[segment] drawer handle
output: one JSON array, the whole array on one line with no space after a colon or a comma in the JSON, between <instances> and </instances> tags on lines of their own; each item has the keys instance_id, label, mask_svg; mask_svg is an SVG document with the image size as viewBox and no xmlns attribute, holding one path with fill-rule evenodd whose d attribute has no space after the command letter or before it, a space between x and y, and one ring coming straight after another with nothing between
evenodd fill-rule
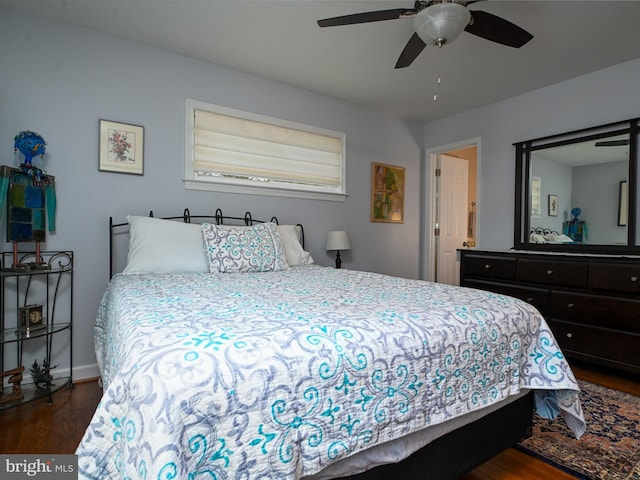
<instances>
[{"instance_id":1,"label":"drawer handle","mask_svg":"<svg viewBox=\"0 0 640 480\"><path fill-rule=\"evenodd\" d=\"M548 275L552 275L553 274L553 270L550 269L546 271L547 276Z\"/></svg>"},{"instance_id":2,"label":"drawer handle","mask_svg":"<svg viewBox=\"0 0 640 480\"><path fill-rule=\"evenodd\" d=\"M637 282L638 280L638 276L632 276L630 280L632 281L630 282Z\"/></svg>"},{"instance_id":3,"label":"drawer handle","mask_svg":"<svg viewBox=\"0 0 640 480\"><path fill-rule=\"evenodd\" d=\"M491 267L491 265L489 264L485 264L484 267L486 269L490 269Z\"/></svg>"},{"instance_id":4,"label":"drawer handle","mask_svg":"<svg viewBox=\"0 0 640 480\"><path fill-rule=\"evenodd\" d=\"M567 308L571 308L570 309L574 307L574 304L572 303L568 303L567 306Z\"/></svg>"},{"instance_id":5,"label":"drawer handle","mask_svg":"<svg viewBox=\"0 0 640 480\"><path fill-rule=\"evenodd\" d=\"M529 297L525 299L527 300L526 301L529 303L531 303L534 299L533 297Z\"/></svg>"},{"instance_id":6,"label":"drawer handle","mask_svg":"<svg viewBox=\"0 0 640 480\"><path fill-rule=\"evenodd\" d=\"M571 338L573 337L573 333L571 332L570 332L566 334L567 338Z\"/></svg>"}]
</instances>

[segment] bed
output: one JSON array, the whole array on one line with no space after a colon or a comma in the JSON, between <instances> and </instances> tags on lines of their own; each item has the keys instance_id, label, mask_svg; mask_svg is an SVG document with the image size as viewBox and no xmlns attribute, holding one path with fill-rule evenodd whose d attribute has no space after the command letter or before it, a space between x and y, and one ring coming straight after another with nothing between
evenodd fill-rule
<instances>
[{"instance_id":1,"label":"bed","mask_svg":"<svg viewBox=\"0 0 640 480\"><path fill-rule=\"evenodd\" d=\"M563 233L561 234L556 231L546 228L538 227L534 227L530 229L530 235L529 239L530 243L543 243L564 244L573 243L573 239Z\"/></svg>"},{"instance_id":2,"label":"bed","mask_svg":"<svg viewBox=\"0 0 640 480\"><path fill-rule=\"evenodd\" d=\"M256 221L245 215L240 225L229 225L221 212L210 218L192 217L185 211L184 222L129 216L129 251L124 272L113 275L100 304L95 327L95 347L105 393L77 450L80 478L326 479L349 476L372 479L401 474L408 478L454 478L528 435L533 409L546 418L561 416L578 437L585 431L578 385L543 317L529 303L494 293L372 273L316 266L304 246L301 226ZM110 220L111 240L121 225Z\"/></svg>"}]
</instances>

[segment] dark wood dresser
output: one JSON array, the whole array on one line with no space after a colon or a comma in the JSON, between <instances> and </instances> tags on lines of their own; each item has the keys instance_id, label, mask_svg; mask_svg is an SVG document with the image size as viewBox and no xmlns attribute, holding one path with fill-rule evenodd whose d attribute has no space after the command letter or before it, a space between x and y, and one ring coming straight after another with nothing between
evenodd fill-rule
<instances>
[{"instance_id":1,"label":"dark wood dresser","mask_svg":"<svg viewBox=\"0 0 640 480\"><path fill-rule=\"evenodd\" d=\"M461 286L483 289L520 298L536 306L547 320L564 353L569 357L604 365L640 374L640 257L591 255L543 254L520 251L501 251L459 250L461 259Z\"/></svg>"}]
</instances>

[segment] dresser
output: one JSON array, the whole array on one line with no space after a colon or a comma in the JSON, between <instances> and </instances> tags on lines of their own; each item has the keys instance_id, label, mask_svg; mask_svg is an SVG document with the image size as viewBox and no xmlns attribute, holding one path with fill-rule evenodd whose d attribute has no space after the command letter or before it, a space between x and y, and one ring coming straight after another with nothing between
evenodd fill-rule
<instances>
[{"instance_id":1,"label":"dresser","mask_svg":"<svg viewBox=\"0 0 640 480\"><path fill-rule=\"evenodd\" d=\"M460 285L500 293L519 298L533 304L544 315L563 351L567 357L604 365L640 374L640 257L530 253L523 251L489 251L466 249L460 251Z\"/></svg>"}]
</instances>

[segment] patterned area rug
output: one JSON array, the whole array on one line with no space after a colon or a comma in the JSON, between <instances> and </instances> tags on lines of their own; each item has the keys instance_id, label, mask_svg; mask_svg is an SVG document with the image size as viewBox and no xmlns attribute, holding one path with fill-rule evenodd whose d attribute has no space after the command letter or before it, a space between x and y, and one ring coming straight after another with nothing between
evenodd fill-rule
<instances>
[{"instance_id":1,"label":"patterned area rug","mask_svg":"<svg viewBox=\"0 0 640 480\"><path fill-rule=\"evenodd\" d=\"M520 449L562 469L578 478L593 480L640 480L640 397L583 381L579 381L582 392L580 396L587 425L587 431L580 440L576 440L572 433L562 420L550 422L537 416L534 420L533 436L517 445Z\"/></svg>"}]
</instances>

